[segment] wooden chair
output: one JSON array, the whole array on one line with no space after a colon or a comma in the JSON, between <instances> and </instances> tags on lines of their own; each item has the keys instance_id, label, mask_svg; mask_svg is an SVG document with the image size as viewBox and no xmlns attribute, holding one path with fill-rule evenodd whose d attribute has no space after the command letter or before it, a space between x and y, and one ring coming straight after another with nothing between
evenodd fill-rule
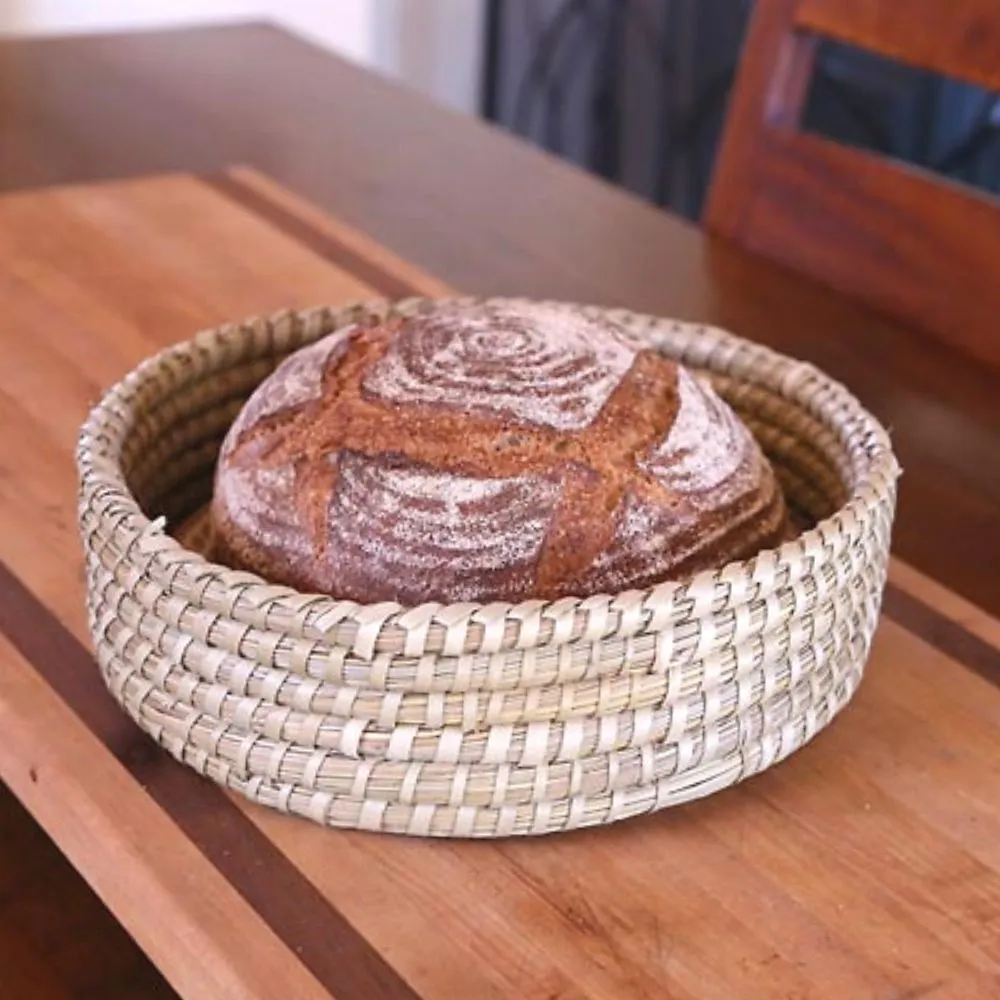
<instances>
[{"instance_id":1,"label":"wooden chair","mask_svg":"<svg viewBox=\"0 0 1000 1000\"><path fill-rule=\"evenodd\" d=\"M707 228L926 330L979 359L1000 367L1000 200L916 167L800 131L799 124L815 64L818 43L826 37L990 89L1000 89L1000 0L757 0L704 218Z\"/></svg>"}]
</instances>

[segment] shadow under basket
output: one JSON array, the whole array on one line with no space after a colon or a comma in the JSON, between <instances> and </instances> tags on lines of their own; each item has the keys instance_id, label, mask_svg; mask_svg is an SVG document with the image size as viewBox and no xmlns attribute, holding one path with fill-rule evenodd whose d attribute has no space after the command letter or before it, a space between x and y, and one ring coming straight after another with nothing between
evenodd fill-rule
<instances>
[{"instance_id":1,"label":"shadow under basket","mask_svg":"<svg viewBox=\"0 0 1000 1000\"><path fill-rule=\"evenodd\" d=\"M428 306L427 299L280 314L207 331L146 361L107 394L86 420L78 444L80 529L86 556L89 621L100 670L109 691L137 724L185 765L258 803L333 826L426 836L483 837L540 834L611 822L711 794L769 767L804 745L849 701L863 674L885 584L898 469L886 432L845 389L815 369L719 330L616 310L587 309L622 324L668 356L706 373L755 434L776 468L791 509L806 526L797 538L748 560L649 589L552 602L366 605L297 592L212 562L206 532L170 533L207 502L220 441L248 395L288 353L367 314L410 315Z\"/></svg>"}]
</instances>

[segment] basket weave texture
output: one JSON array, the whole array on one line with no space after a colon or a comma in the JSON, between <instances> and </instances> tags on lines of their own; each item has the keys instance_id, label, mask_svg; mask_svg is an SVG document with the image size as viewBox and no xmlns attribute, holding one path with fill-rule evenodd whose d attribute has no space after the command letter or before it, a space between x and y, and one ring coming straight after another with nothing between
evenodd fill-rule
<instances>
[{"instance_id":1,"label":"basket weave texture","mask_svg":"<svg viewBox=\"0 0 1000 1000\"><path fill-rule=\"evenodd\" d=\"M615 821L713 793L773 765L808 742L848 702L862 677L885 583L898 470L886 432L844 388L816 369L716 329L593 306L666 354L706 374L754 432L775 467L791 508L809 526L793 541L722 569L647 589L545 603L365 605L297 592L214 563L204 523L178 541L175 526L205 505L222 437L248 395L288 353L366 314L412 315L427 299L294 311L209 330L144 362L106 395L88 417L78 440L79 524L86 558L89 623L103 680L125 713L181 762L256 802L328 825L427 836L486 837L545 833Z\"/></svg>"}]
</instances>

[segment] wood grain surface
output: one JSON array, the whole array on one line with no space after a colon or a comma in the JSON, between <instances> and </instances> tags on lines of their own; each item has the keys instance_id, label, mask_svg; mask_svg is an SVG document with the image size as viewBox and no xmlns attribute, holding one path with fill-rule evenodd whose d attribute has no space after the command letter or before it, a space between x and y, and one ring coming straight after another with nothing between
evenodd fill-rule
<instances>
[{"instance_id":1,"label":"wood grain surface","mask_svg":"<svg viewBox=\"0 0 1000 1000\"><path fill-rule=\"evenodd\" d=\"M982 459L995 444L1000 408L996 377L904 325L893 323L724 240L706 238L696 228L473 120L458 116L271 27L248 25L81 38L0 41L0 189L101 179L162 170L215 171L234 163L251 164L425 270L470 293L546 296L610 304L714 323L813 361L861 395L892 432L905 475L896 531L897 550L908 562L1000 616L999 467ZM951 531L933 530L947 510Z\"/></svg>"},{"instance_id":2,"label":"wood grain surface","mask_svg":"<svg viewBox=\"0 0 1000 1000\"><path fill-rule=\"evenodd\" d=\"M5 996L38 998L36 1000L71 1000L71 994L35 950L31 948L17 929L8 929L0 938L0 988Z\"/></svg>"},{"instance_id":3,"label":"wood grain surface","mask_svg":"<svg viewBox=\"0 0 1000 1000\"><path fill-rule=\"evenodd\" d=\"M6 1000L42 1000L60 997L69 1000L172 1000L176 995L108 910L102 906L70 863L44 835L9 790L0 785L0 996Z\"/></svg>"},{"instance_id":4,"label":"wood grain surface","mask_svg":"<svg viewBox=\"0 0 1000 1000\"><path fill-rule=\"evenodd\" d=\"M996 324L1000 295L995 263L1000 256L1000 202L995 195L882 155L853 148L800 129L802 108L813 80L819 39L832 37L919 67L950 73L954 78L996 89L1000 78L1000 6L990 0L954 4L948 0L925 0L904 4L881 0L760 0L755 7L729 110L706 215L707 226L752 251L775 260L932 333L955 348L1000 371L1000 339Z\"/></svg>"},{"instance_id":5,"label":"wood grain surface","mask_svg":"<svg viewBox=\"0 0 1000 1000\"><path fill-rule=\"evenodd\" d=\"M1000 982L1000 710L1000 627L992 617L930 577L900 563L895 566L868 675L851 707L813 743L771 772L705 801L605 829L537 840L494 843L427 842L329 831L242 803L169 760L118 711L102 689L83 626L81 561L75 532L72 451L79 422L104 387L153 350L209 324L282 307L341 301L400 288L441 293L445 286L250 171L240 170L207 181L181 175L0 198L0 278L9 319L1 334L0 419L17 428L0 458L0 776L33 813L184 997L493 997L823 998L973 1000L995 996Z\"/></svg>"}]
</instances>

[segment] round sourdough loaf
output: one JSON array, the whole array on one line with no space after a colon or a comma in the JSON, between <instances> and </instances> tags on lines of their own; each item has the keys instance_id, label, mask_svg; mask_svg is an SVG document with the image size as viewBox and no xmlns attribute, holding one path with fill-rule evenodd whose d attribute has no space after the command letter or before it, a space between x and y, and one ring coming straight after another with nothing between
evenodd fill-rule
<instances>
[{"instance_id":1,"label":"round sourdough loaf","mask_svg":"<svg viewBox=\"0 0 1000 1000\"><path fill-rule=\"evenodd\" d=\"M413 318L383 322L376 317L336 332L288 357L253 393L226 436L217 467L212 512L219 559L279 583L365 603L550 599L643 587L750 556L784 538L787 511L773 472L750 432L708 384L612 323L571 305L512 303L440 303Z\"/></svg>"}]
</instances>

